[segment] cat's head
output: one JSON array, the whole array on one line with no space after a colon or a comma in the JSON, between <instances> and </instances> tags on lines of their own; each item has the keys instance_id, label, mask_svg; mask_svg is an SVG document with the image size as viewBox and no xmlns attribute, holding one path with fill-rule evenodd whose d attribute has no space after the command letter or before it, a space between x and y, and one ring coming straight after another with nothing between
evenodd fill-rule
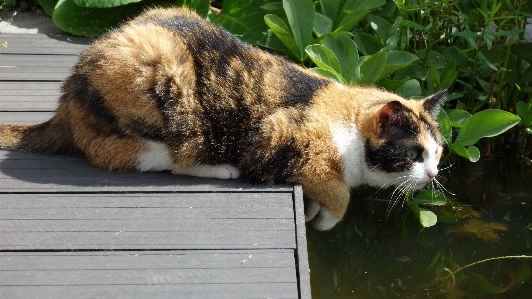
<instances>
[{"instance_id":1,"label":"cat's head","mask_svg":"<svg viewBox=\"0 0 532 299\"><path fill-rule=\"evenodd\" d=\"M438 175L438 164L443 150L442 139L436 119L440 109L446 98L447 94L446 89L420 101L391 101L383 105L374 116L373 131L372 137L365 139L365 161L370 171L369 183L374 186L383 187L394 185L402 188L421 189Z\"/></svg>"}]
</instances>

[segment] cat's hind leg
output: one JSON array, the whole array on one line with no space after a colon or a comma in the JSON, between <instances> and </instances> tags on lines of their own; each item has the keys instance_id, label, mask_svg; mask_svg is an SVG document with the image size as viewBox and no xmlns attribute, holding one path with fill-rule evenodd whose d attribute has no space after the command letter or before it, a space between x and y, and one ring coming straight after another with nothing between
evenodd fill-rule
<instances>
[{"instance_id":1,"label":"cat's hind leg","mask_svg":"<svg viewBox=\"0 0 532 299\"><path fill-rule=\"evenodd\" d=\"M153 141L146 141L145 149L138 155L137 159L136 166L139 171L154 171L171 170L173 173L207 178L228 179L237 179L240 175L240 171L235 167L229 164L209 165L203 164L180 168L176 166L173 162L169 149L165 143Z\"/></svg>"}]
</instances>

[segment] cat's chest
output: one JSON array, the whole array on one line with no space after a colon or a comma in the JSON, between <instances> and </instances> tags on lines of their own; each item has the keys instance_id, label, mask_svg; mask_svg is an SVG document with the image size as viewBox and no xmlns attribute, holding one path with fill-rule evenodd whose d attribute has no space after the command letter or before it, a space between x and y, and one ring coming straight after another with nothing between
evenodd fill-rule
<instances>
[{"instance_id":1,"label":"cat's chest","mask_svg":"<svg viewBox=\"0 0 532 299\"><path fill-rule=\"evenodd\" d=\"M350 187L355 187L365 183L364 175L365 157L364 142L356 125L347 123L331 123L330 127L334 143L337 149L343 165L343 175L345 183Z\"/></svg>"}]
</instances>

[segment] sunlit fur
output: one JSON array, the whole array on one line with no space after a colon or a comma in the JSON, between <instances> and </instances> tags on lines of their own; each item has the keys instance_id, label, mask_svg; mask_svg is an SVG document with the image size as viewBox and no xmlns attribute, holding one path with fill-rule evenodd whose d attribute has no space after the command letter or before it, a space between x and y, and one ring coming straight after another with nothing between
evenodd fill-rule
<instances>
[{"instance_id":1,"label":"sunlit fur","mask_svg":"<svg viewBox=\"0 0 532 299\"><path fill-rule=\"evenodd\" d=\"M305 194L311 200L306 217L319 229L330 229L343 217L349 202L349 189L365 184L379 187L395 185L399 188L421 188L436 175L442 144L434 117L445 98L445 91L423 100L408 101L392 93L373 88L344 86L275 55L241 42L220 27L208 23L187 9L157 9L149 11L98 39L82 54L71 75L64 81L59 106L54 117L43 124L28 126L0 125L0 149L50 154L65 153L82 153L92 165L115 171L151 171L170 170L176 173L224 179L242 177L248 181L301 183Z\"/></svg>"}]
</instances>

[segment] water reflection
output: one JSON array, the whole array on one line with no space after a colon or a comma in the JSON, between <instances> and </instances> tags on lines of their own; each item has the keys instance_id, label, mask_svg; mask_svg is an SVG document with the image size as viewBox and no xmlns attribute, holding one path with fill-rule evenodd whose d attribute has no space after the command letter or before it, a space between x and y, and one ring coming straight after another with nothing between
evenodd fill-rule
<instances>
[{"instance_id":1,"label":"water reflection","mask_svg":"<svg viewBox=\"0 0 532 299\"><path fill-rule=\"evenodd\" d=\"M450 170L442 175L446 180L445 187L455 194L446 206L430 208L438 215L438 223L433 227L422 229L406 208L397 208L390 217L386 220L386 194L375 195L375 189L367 188L356 191L344 220L331 231L319 232L308 226L307 233L313 298L516 298L532 298L532 259L502 259L480 263L462 270L456 271L469 264L491 258L509 256L532 255L532 168L513 160L489 160L476 163L457 161Z\"/></svg>"}]
</instances>

